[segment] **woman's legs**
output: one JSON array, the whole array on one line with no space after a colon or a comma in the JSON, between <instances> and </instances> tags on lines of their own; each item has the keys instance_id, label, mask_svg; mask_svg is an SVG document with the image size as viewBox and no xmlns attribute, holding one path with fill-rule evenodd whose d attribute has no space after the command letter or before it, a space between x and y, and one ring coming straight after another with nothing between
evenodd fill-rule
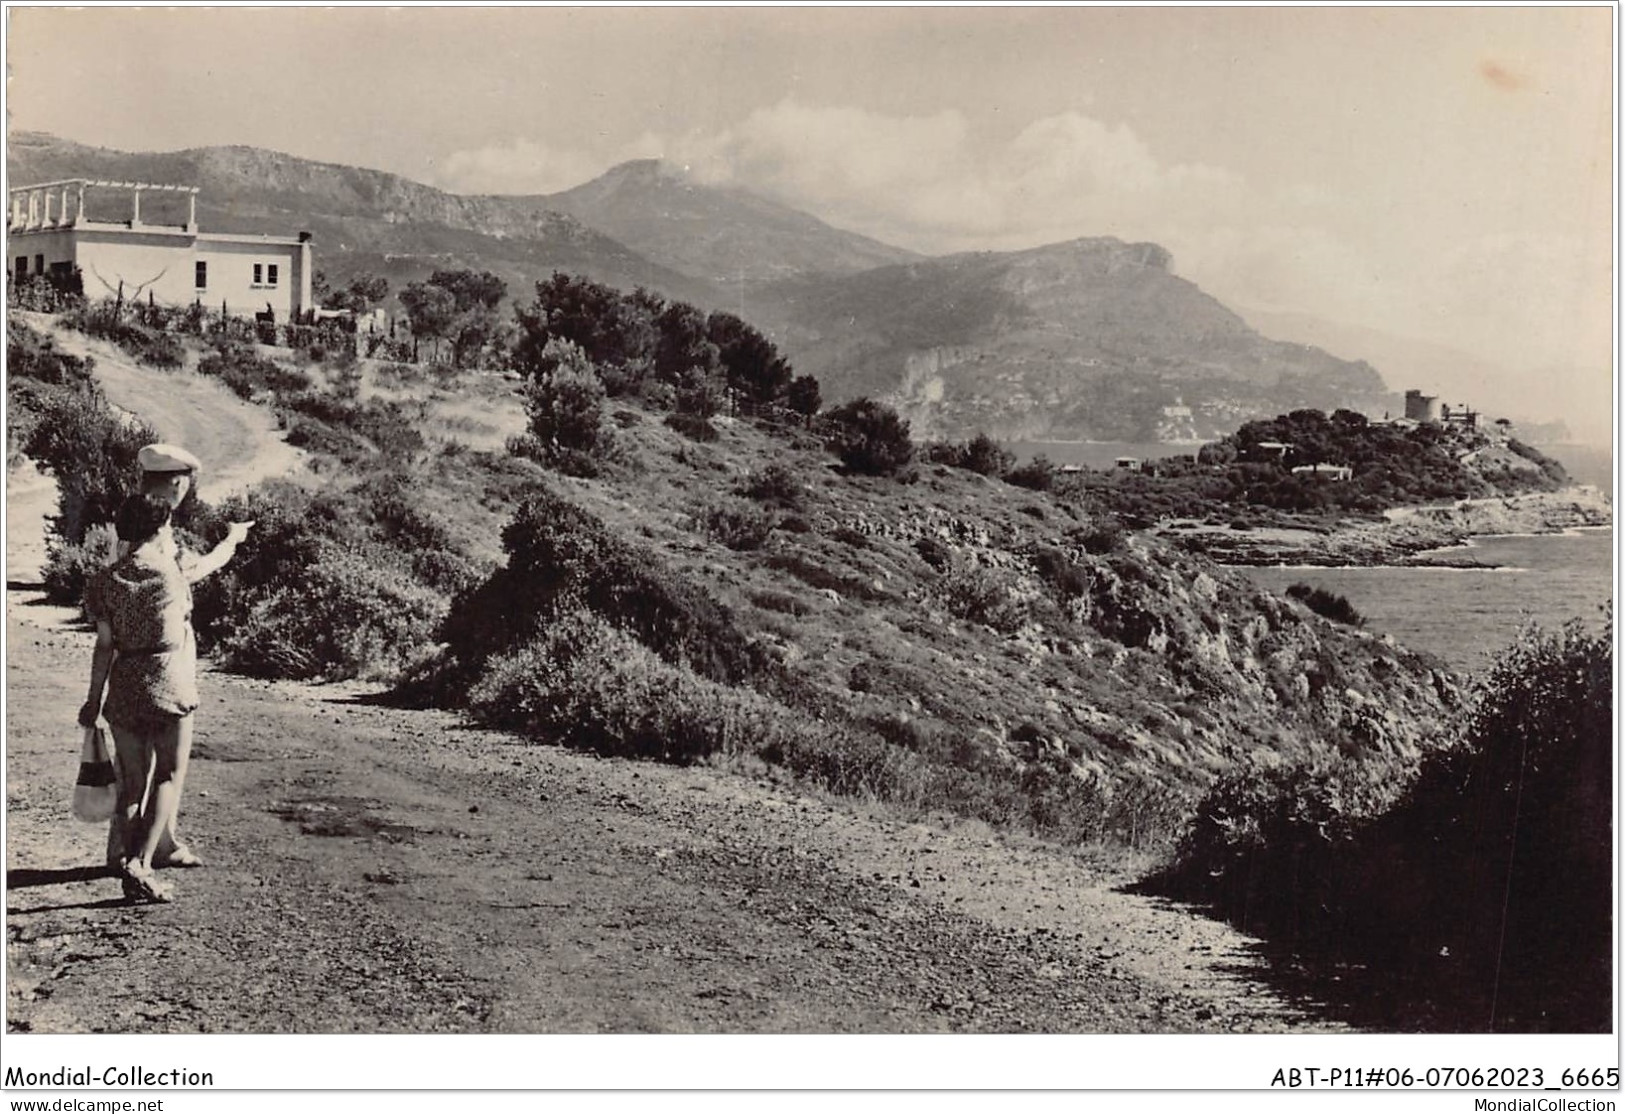
<instances>
[{"instance_id":1,"label":"woman's legs","mask_svg":"<svg viewBox=\"0 0 1625 1114\"><path fill-rule=\"evenodd\" d=\"M178 835L178 810L186 779L193 733L193 721L190 714L179 720L181 734L177 746L174 776L174 806L162 828L162 834L155 853L155 862L159 865L197 866L202 864L199 858L183 843Z\"/></svg>"},{"instance_id":2,"label":"woman's legs","mask_svg":"<svg viewBox=\"0 0 1625 1114\"><path fill-rule=\"evenodd\" d=\"M151 787L145 812L143 838L139 855L142 865L150 870L153 860L173 821L178 805L192 741L192 718L188 715L169 722L153 738L153 758Z\"/></svg>"},{"instance_id":3,"label":"woman's legs","mask_svg":"<svg viewBox=\"0 0 1625 1114\"><path fill-rule=\"evenodd\" d=\"M126 861L139 856L145 833L142 821L143 808L152 771L153 741L149 733L118 725L110 725L114 743L119 781L119 795L117 808L111 824L108 851L109 865L121 869Z\"/></svg>"}]
</instances>

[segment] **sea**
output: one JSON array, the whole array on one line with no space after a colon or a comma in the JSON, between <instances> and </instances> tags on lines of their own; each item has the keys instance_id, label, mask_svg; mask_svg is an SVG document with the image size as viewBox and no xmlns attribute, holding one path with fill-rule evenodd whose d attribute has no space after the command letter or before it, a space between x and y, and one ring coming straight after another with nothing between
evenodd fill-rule
<instances>
[{"instance_id":1,"label":"sea","mask_svg":"<svg viewBox=\"0 0 1625 1114\"><path fill-rule=\"evenodd\" d=\"M1366 629L1391 635L1401 644L1432 653L1462 673L1484 671L1530 621L1551 630L1574 618L1593 628L1601 627L1604 607L1612 602L1616 547L1612 527L1573 530L1562 534L1487 536L1471 540L1468 551L1476 561L1495 568L1364 567L1352 568L1296 567L1242 568L1238 570L1266 589L1282 594L1293 584L1304 583L1343 595L1365 619ZM1109 468L1119 456L1133 456L1145 460L1196 452L1200 446L1121 442L1018 442L1005 445L1023 461L1041 453L1054 463ZM1613 453L1584 446L1549 445L1540 449L1562 462L1576 481L1613 492Z\"/></svg>"},{"instance_id":2,"label":"sea","mask_svg":"<svg viewBox=\"0 0 1625 1114\"><path fill-rule=\"evenodd\" d=\"M1531 621L1551 630L1574 618L1595 630L1603 624L1602 608L1613 600L1614 537L1611 527L1577 529L1561 534L1486 536L1473 539L1467 548L1472 557L1496 568L1362 567L1358 568L1286 567L1243 568L1238 570L1266 589L1281 595L1293 584L1304 583L1344 596L1365 619L1367 629L1392 635L1400 644L1435 654L1459 672L1483 671L1518 635L1520 628Z\"/></svg>"}]
</instances>

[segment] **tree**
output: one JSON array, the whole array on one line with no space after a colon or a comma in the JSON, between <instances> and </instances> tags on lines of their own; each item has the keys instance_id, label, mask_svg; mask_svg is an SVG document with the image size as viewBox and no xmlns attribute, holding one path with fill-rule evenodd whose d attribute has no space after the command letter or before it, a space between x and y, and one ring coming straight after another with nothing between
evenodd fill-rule
<instances>
[{"instance_id":1,"label":"tree","mask_svg":"<svg viewBox=\"0 0 1625 1114\"><path fill-rule=\"evenodd\" d=\"M543 459L555 460L572 453L591 454L601 447L604 388L587 357L578 346L568 340L551 340L544 355L551 369L532 377L526 385L525 404L535 445Z\"/></svg>"},{"instance_id":2,"label":"tree","mask_svg":"<svg viewBox=\"0 0 1625 1114\"><path fill-rule=\"evenodd\" d=\"M801 375L793 379L786 393L785 404L790 409L809 418L817 414L822 404L820 386L816 378L809 375Z\"/></svg>"},{"instance_id":3,"label":"tree","mask_svg":"<svg viewBox=\"0 0 1625 1114\"><path fill-rule=\"evenodd\" d=\"M413 336L419 339L429 338L435 342L437 355L439 342L448 335L457 313L455 297L451 292L439 286L421 282L412 282L400 292L399 298L409 317Z\"/></svg>"},{"instance_id":4,"label":"tree","mask_svg":"<svg viewBox=\"0 0 1625 1114\"><path fill-rule=\"evenodd\" d=\"M489 272L457 271L434 271L429 280L430 284L448 292L452 296L453 309L444 334L452 345L454 366L464 367L500 335L502 324L498 309L507 292L506 283L499 277Z\"/></svg>"},{"instance_id":5,"label":"tree","mask_svg":"<svg viewBox=\"0 0 1625 1114\"><path fill-rule=\"evenodd\" d=\"M400 299L411 320L414 336L433 338L437 343L443 339L451 344L453 365L465 366L500 335L501 324L498 308L506 293L506 282L492 273L467 270L445 271L434 271L427 282L414 282L401 291ZM361 290L363 296L375 287Z\"/></svg>"},{"instance_id":6,"label":"tree","mask_svg":"<svg viewBox=\"0 0 1625 1114\"><path fill-rule=\"evenodd\" d=\"M657 344L656 311L661 302L644 290L629 297L612 288L578 276L556 271L548 281L536 284L536 301L516 307L519 334L514 353L515 364L526 374L539 374L550 367L546 354L550 340L567 340L580 348L614 394L634 391L654 359Z\"/></svg>"},{"instance_id":7,"label":"tree","mask_svg":"<svg viewBox=\"0 0 1625 1114\"><path fill-rule=\"evenodd\" d=\"M1002 477L1014 467L1015 457L985 433L979 433L965 445L962 467L985 476Z\"/></svg>"},{"instance_id":8,"label":"tree","mask_svg":"<svg viewBox=\"0 0 1625 1114\"><path fill-rule=\"evenodd\" d=\"M868 398L859 398L830 411L826 416L825 443L852 472L870 475L891 475L906 467L912 461L913 449L908 423L890 407Z\"/></svg>"},{"instance_id":9,"label":"tree","mask_svg":"<svg viewBox=\"0 0 1625 1114\"><path fill-rule=\"evenodd\" d=\"M792 382L793 372L788 362L780 356L775 346L757 330L737 316L722 312L713 312L707 320L708 339L715 345L728 386L748 412L757 412L781 401Z\"/></svg>"},{"instance_id":10,"label":"tree","mask_svg":"<svg viewBox=\"0 0 1625 1114\"><path fill-rule=\"evenodd\" d=\"M657 378L679 389L697 377L708 377L721 367L720 350L708 337L708 319L703 312L685 303L672 303L664 308L655 321L658 335L654 358L654 372Z\"/></svg>"}]
</instances>

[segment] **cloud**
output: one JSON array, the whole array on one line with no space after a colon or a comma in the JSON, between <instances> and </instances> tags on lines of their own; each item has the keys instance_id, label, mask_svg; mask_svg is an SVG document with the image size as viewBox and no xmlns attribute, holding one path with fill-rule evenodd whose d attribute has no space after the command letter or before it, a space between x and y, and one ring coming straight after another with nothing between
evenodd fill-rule
<instances>
[{"instance_id":1,"label":"cloud","mask_svg":"<svg viewBox=\"0 0 1625 1114\"><path fill-rule=\"evenodd\" d=\"M557 192L580 184L601 172L606 165L601 158L587 152L556 148L520 137L509 144L456 151L431 168L426 176L431 184L451 192L467 194L528 194Z\"/></svg>"},{"instance_id":2,"label":"cloud","mask_svg":"<svg viewBox=\"0 0 1625 1114\"><path fill-rule=\"evenodd\" d=\"M1011 136L987 135L956 110L910 116L788 100L752 112L727 129L681 135L649 133L602 151L565 150L527 139L453 154L441 165L437 185L480 192L549 192L581 184L626 158L659 157L683 166L703 182L744 186L845 228L924 252L1016 249L1098 234L1158 242L1173 252L1175 270L1231 306L1294 311L1436 341L1520 366L1590 366L1608 352L1611 321L1609 243L1515 233L1463 237L1460 229L1391 219L1359 182L1253 181L1226 167L1166 159L1129 125L1070 111L1031 121ZM1491 83L1523 80L1503 66L1482 76Z\"/></svg>"}]
</instances>

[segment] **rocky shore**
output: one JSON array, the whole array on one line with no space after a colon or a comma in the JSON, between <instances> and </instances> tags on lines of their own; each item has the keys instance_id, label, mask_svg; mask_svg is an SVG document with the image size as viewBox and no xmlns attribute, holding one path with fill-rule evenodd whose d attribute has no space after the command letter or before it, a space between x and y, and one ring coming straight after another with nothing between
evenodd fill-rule
<instances>
[{"instance_id":1,"label":"rocky shore","mask_svg":"<svg viewBox=\"0 0 1625 1114\"><path fill-rule=\"evenodd\" d=\"M1612 521L1612 500L1596 487L1576 486L1553 492L1470 500L1440 506L1395 508L1381 520L1346 519L1329 525L1325 530L1274 528L1244 530L1208 525L1176 525L1162 528L1162 535L1226 565L1397 566L1480 567L1483 563L1463 551L1451 551L1475 536L1556 533L1575 528L1609 526Z\"/></svg>"}]
</instances>

